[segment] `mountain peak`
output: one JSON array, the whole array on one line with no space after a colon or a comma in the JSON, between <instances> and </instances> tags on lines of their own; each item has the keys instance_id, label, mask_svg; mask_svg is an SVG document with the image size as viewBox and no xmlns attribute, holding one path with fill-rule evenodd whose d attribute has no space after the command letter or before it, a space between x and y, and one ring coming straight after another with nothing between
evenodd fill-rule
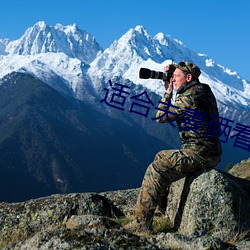
<instances>
[{"instance_id":1,"label":"mountain peak","mask_svg":"<svg viewBox=\"0 0 250 250\"><path fill-rule=\"evenodd\" d=\"M27 55L34 55L42 53L53 52L60 52L64 53L68 56L73 58L77 58L82 61L86 63L90 63L102 49L98 43L95 40L93 36L85 31L78 28L76 24L65 26L58 24L54 26L49 26L43 21L38 21L34 26L27 29L24 34L20 39L10 42L6 47L6 51L10 54Z\"/></svg>"},{"instance_id":2,"label":"mountain peak","mask_svg":"<svg viewBox=\"0 0 250 250\"><path fill-rule=\"evenodd\" d=\"M147 40L151 40L152 39L144 27L145 26L139 25L138 25L134 28L132 28L128 30L129 31L125 33L121 38L125 38L129 40L133 40L139 37L143 38Z\"/></svg>"},{"instance_id":3,"label":"mountain peak","mask_svg":"<svg viewBox=\"0 0 250 250\"><path fill-rule=\"evenodd\" d=\"M75 23L73 25L69 25L65 26L59 23L58 23L54 26L52 27L56 30L59 30L63 32L70 33L70 32L73 33L79 32L80 33L86 33L86 31L82 30L81 31Z\"/></svg>"},{"instance_id":4,"label":"mountain peak","mask_svg":"<svg viewBox=\"0 0 250 250\"><path fill-rule=\"evenodd\" d=\"M138 65L146 61L154 61L157 63L161 63L171 58L168 52L163 52L161 46L158 41L150 36L146 30L143 25L138 25L134 28L130 28L124 35L114 42L109 47L92 62L90 71L98 71L98 69L102 69L102 74L109 76L114 76L123 75L125 78L129 76L128 80L129 79L136 82L136 78L138 82ZM134 77L130 78L132 73Z\"/></svg>"},{"instance_id":5,"label":"mountain peak","mask_svg":"<svg viewBox=\"0 0 250 250\"><path fill-rule=\"evenodd\" d=\"M39 21L33 26L36 27L41 27L39 28L43 29L48 26L46 22L44 21Z\"/></svg>"},{"instance_id":6,"label":"mountain peak","mask_svg":"<svg viewBox=\"0 0 250 250\"><path fill-rule=\"evenodd\" d=\"M154 37L154 39L158 40L162 45L168 45L169 43L173 43L178 44L184 47L186 47L184 43L181 41L172 37L172 36L164 34L161 32L157 34Z\"/></svg>"},{"instance_id":7,"label":"mountain peak","mask_svg":"<svg viewBox=\"0 0 250 250\"><path fill-rule=\"evenodd\" d=\"M142 34L144 34L148 35L146 30L143 25L138 25L133 29L136 31Z\"/></svg>"}]
</instances>

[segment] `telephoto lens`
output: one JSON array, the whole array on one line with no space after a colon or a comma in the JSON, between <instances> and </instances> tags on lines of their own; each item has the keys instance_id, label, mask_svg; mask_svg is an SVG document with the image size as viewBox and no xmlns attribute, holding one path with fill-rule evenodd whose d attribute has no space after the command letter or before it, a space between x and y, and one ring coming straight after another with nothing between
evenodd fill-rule
<instances>
[{"instance_id":1,"label":"telephoto lens","mask_svg":"<svg viewBox=\"0 0 250 250\"><path fill-rule=\"evenodd\" d=\"M139 75L140 78L145 79L150 79L148 78L157 79L167 79L167 74L164 72L160 72L148 69L149 68L140 68Z\"/></svg>"},{"instance_id":2,"label":"telephoto lens","mask_svg":"<svg viewBox=\"0 0 250 250\"><path fill-rule=\"evenodd\" d=\"M166 81L170 82L170 78L171 79L176 68L174 64L170 64L167 72L162 72L151 70L147 68L140 68L139 75L139 77L143 79L147 79L151 78L153 79L157 79L168 80Z\"/></svg>"}]
</instances>

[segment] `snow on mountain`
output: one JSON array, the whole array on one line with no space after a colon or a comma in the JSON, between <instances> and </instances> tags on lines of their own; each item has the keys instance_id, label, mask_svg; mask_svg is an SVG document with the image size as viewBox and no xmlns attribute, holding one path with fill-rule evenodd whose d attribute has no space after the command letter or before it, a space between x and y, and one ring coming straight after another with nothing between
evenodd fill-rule
<instances>
[{"instance_id":1,"label":"snow on mountain","mask_svg":"<svg viewBox=\"0 0 250 250\"><path fill-rule=\"evenodd\" d=\"M5 52L6 48L6 46L9 42L9 39L0 39L0 55L4 55L8 54Z\"/></svg>"},{"instance_id":2,"label":"snow on mountain","mask_svg":"<svg viewBox=\"0 0 250 250\"><path fill-rule=\"evenodd\" d=\"M161 80L146 79L139 79L139 68L145 67L158 71L162 71L165 65L173 62L178 63L185 60L193 62L201 68L202 72L200 79L201 81L209 84L212 88L218 101L223 104L228 106L250 110L250 83L242 78L236 73L216 63L206 55L197 53L187 48L183 42L162 33L158 33L153 37L149 35L143 26L137 26L131 29L120 38L112 43L104 52L92 36L84 31L79 29L76 25L63 26L59 23L54 26L49 26L44 22L38 22L32 27L27 29L24 35L19 39L15 41L10 41L7 39L0 40L0 64L1 68L0 77L5 75L14 71L29 72L61 91L71 92L76 98L88 100L93 99L98 95L103 95L103 88L107 86L108 80L121 77L156 93L161 96L164 92L164 88ZM61 83L57 80L60 79Z\"/></svg>"},{"instance_id":3,"label":"snow on mountain","mask_svg":"<svg viewBox=\"0 0 250 250\"><path fill-rule=\"evenodd\" d=\"M52 27L48 26L45 22L38 22L32 27L28 28L20 39L13 41L6 39L0 39L0 65L1 67L0 78L14 71L23 72L27 72L34 75L39 79L47 83L59 91L73 95L77 98L82 99L88 94L88 99L91 99L96 95L91 82L84 73L88 67L88 64L103 50L95 40L93 36L82 30L81 30L75 25L62 26L60 23Z\"/></svg>"},{"instance_id":4,"label":"snow on mountain","mask_svg":"<svg viewBox=\"0 0 250 250\"><path fill-rule=\"evenodd\" d=\"M88 66L78 59L69 57L63 53L57 53L50 52L46 53L42 53L35 55L12 55L2 56L2 61L0 58L0 67L5 70L0 72L0 78L10 73L15 71L20 72L25 72L33 75L37 78L45 82L49 85L61 92L74 96L79 99L84 99L84 97L87 93L92 96L88 96L89 100L90 98L96 95L91 82L85 74L86 69Z\"/></svg>"},{"instance_id":5,"label":"snow on mountain","mask_svg":"<svg viewBox=\"0 0 250 250\"><path fill-rule=\"evenodd\" d=\"M118 40L114 41L109 48L108 48L101 54L91 63L91 67L89 71L90 75L91 73L96 72L100 75L110 76L119 75L125 76L124 75L133 65L137 65L145 61L150 58L154 58L154 61L159 62L163 61L163 57L157 46L154 41L147 33L145 29L141 26L136 26L135 29L131 29Z\"/></svg>"},{"instance_id":6,"label":"snow on mountain","mask_svg":"<svg viewBox=\"0 0 250 250\"><path fill-rule=\"evenodd\" d=\"M52 27L42 21L37 23L32 27L27 29L24 34L20 39L13 41L9 42L6 48L6 52L11 54L26 55L35 55L40 53L53 52L62 52L69 56L69 57L76 58L86 63L90 63L96 56L102 50L98 43L95 41L94 37L83 30L79 29L76 25L62 26L61 24L57 24Z\"/></svg>"},{"instance_id":7,"label":"snow on mountain","mask_svg":"<svg viewBox=\"0 0 250 250\"><path fill-rule=\"evenodd\" d=\"M207 56L203 54L198 54L189 49L180 41L162 33L159 33L153 37L149 35L143 26L137 26L133 29L131 29L118 40L116 41L93 61L88 72L97 89L100 89L100 82L97 78L104 78L107 85L107 80L119 75L130 80L136 84L140 84L152 91L160 95L164 94L164 88L161 80L143 79L139 79L139 69L142 67L150 68L151 70L162 71L165 66L172 62L177 63L181 61L189 61L193 62L200 67L202 73L200 77L201 81L209 84L215 93L217 100L221 103L235 107L241 107L250 111L250 83L240 77L237 73L217 64Z\"/></svg>"}]
</instances>

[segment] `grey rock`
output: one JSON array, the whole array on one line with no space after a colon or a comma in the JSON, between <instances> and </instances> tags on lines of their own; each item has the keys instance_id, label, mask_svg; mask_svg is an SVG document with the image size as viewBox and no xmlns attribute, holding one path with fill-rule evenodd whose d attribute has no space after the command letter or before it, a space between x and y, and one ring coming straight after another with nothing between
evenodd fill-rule
<instances>
[{"instance_id":1,"label":"grey rock","mask_svg":"<svg viewBox=\"0 0 250 250\"><path fill-rule=\"evenodd\" d=\"M131 250L138 249L143 249L154 250L159 249L155 244L148 241L145 237L141 237L125 232L121 230L113 230L93 229L75 230L60 229L56 230L48 230L40 232L22 242L14 244L10 244L3 250L25 250L29 249L36 250L67 250L72 249L91 250L108 249L112 250L125 249Z\"/></svg>"},{"instance_id":2,"label":"grey rock","mask_svg":"<svg viewBox=\"0 0 250 250\"><path fill-rule=\"evenodd\" d=\"M4 243L10 242L16 239L22 240L38 232L47 228L57 228L64 227L69 218L73 215L84 215L89 214L113 218L118 218L124 215L122 211L112 204L112 202L106 198L98 194L92 193L86 193L82 194L77 194L55 195L51 196L19 203L0 203L0 249Z\"/></svg>"},{"instance_id":3,"label":"grey rock","mask_svg":"<svg viewBox=\"0 0 250 250\"><path fill-rule=\"evenodd\" d=\"M120 190L109 192L104 192L99 194L102 195L108 199L112 201L112 203L116 206L126 214L131 214L134 208L140 188L135 188L137 189Z\"/></svg>"},{"instance_id":4,"label":"grey rock","mask_svg":"<svg viewBox=\"0 0 250 250\"><path fill-rule=\"evenodd\" d=\"M194 176L180 180L172 184L169 191L168 200L168 205L166 210L166 214L170 220L176 227L180 233L188 236L209 234L218 237L218 236L223 240L227 240L240 233L250 230L250 219L249 215L250 207L250 181L235 177L227 173L213 169L206 172L197 172Z\"/></svg>"},{"instance_id":5,"label":"grey rock","mask_svg":"<svg viewBox=\"0 0 250 250\"><path fill-rule=\"evenodd\" d=\"M188 237L180 234L172 233L166 233L168 234L161 233L157 238L157 245L161 248L168 247L172 249L194 250L202 250L207 249L220 250L227 249L227 247L225 243L224 243L219 239L209 235L205 235L198 237Z\"/></svg>"},{"instance_id":6,"label":"grey rock","mask_svg":"<svg viewBox=\"0 0 250 250\"><path fill-rule=\"evenodd\" d=\"M167 203L166 215L175 227L175 233L158 233L151 235L137 235L126 232L118 222L126 215L131 215L140 189L121 190L97 194L93 193L56 195L19 203L0 203L0 249L10 250L29 249L49 249L53 250L62 249L158 249L166 250L171 249L249 249L250 225L249 213L250 209L250 181L235 177L227 173L215 170L197 172L194 176L182 179L172 184L170 188Z\"/></svg>"},{"instance_id":7,"label":"grey rock","mask_svg":"<svg viewBox=\"0 0 250 250\"><path fill-rule=\"evenodd\" d=\"M66 228L69 229L83 229L88 227L89 228L108 228L106 229L115 228L120 228L120 225L114 221L107 217L100 216L94 215L72 215L66 223Z\"/></svg>"},{"instance_id":8,"label":"grey rock","mask_svg":"<svg viewBox=\"0 0 250 250\"><path fill-rule=\"evenodd\" d=\"M237 242L236 245L237 250L249 250L250 248L250 238L247 239L249 240L245 240Z\"/></svg>"},{"instance_id":9,"label":"grey rock","mask_svg":"<svg viewBox=\"0 0 250 250\"><path fill-rule=\"evenodd\" d=\"M230 174L235 176L238 177L250 180L250 157L249 159L243 160L240 162L234 165L229 171Z\"/></svg>"}]
</instances>

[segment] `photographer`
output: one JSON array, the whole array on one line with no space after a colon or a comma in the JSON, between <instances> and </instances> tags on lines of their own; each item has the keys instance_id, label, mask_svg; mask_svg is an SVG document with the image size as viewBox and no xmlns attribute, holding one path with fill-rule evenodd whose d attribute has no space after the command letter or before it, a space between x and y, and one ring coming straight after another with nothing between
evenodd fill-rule
<instances>
[{"instance_id":1,"label":"photographer","mask_svg":"<svg viewBox=\"0 0 250 250\"><path fill-rule=\"evenodd\" d=\"M152 230L152 222L155 210L157 205L161 204L171 183L188 175L191 175L198 170L202 169L215 167L220 161L220 156L222 152L218 134L211 134L210 129L212 124L214 127L218 121L218 112L216 100L208 84L200 83L199 78L201 71L195 64L188 62L182 62L177 65L170 65L164 68L166 74L174 67L175 69L171 78L167 79L167 77L162 78L164 82L166 91L160 103L156 114L157 122L162 123L176 122L179 128L179 133L182 144L181 149L171 150L164 150L157 153L154 160L149 166L146 171L138 197L134 212L135 220L129 224L124 228L131 231L148 231ZM176 95L173 93L176 88ZM193 117L196 113L197 117Z\"/></svg>"}]
</instances>

